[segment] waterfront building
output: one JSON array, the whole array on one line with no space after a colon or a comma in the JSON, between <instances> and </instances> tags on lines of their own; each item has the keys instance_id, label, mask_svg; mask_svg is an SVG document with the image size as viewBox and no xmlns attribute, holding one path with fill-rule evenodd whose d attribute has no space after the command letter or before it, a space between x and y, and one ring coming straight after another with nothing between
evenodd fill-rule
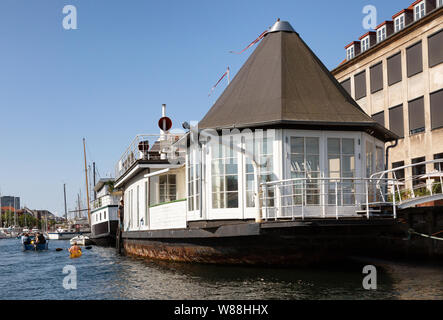
<instances>
[{"instance_id":1,"label":"waterfront building","mask_svg":"<svg viewBox=\"0 0 443 320\"><path fill-rule=\"evenodd\" d=\"M16 209L17 210L21 209L20 208L20 197L10 196L1 196L0 199L0 207L11 207Z\"/></svg>"},{"instance_id":2,"label":"waterfront building","mask_svg":"<svg viewBox=\"0 0 443 320\"><path fill-rule=\"evenodd\" d=\"M413 2L409 7L400 11L392 16L392 21L385 21L377 26L375 30L360 37L360 41L354 41L346 46L346 60L331 72L364 111L379 123L399 135L398 144L391 151L388 165L390 169L400 168L396 173L397 177L407 177L431 174L436 170L441 171L440 164L432 163L433 159L443 159L443 9L441 0L423 0ZM410 179L401 188L418 182Z\"/></svg>"},{"instance_id":3,"label":"waterfront building","mask_svg":"<svg viewBox=\"0 0 443 320\"><path fill-rule=\"evenodd\" d=\"M124 206L123 243L126 253L160 259L217 263L300 263L339 256L344 251L374 247L373 240L384 228L394 222L395 213L386 193L389 185L383 179L372 183L368 176L385 168L385 142L397 140L398 136L367 115L333 77L288 22L278 21L269 31L227 88L202 120L185 134L173 134L164 124L159 135L138 135L117 163L115 187L123 192ZM169 122L164 108L159 124ZM391 210L379 206L383 201Z\"/></svg>"}]
</instances>

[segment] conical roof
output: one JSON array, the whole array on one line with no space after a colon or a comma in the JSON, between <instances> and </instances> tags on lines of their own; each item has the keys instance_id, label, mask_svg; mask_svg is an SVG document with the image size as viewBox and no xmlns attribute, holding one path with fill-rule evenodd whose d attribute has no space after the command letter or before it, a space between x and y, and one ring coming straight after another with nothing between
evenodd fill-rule
<instances>
[{"instance_id":1,"label":"conical roof","mask_svg":"<svg viewBox=\"0 0 443 320\"><path fill-rule=\"evenodd\" d=\"M397 136L379 124L366 114L342 87L294 30L288 22L282 21L277 21L240 70L233 80L199 124L199 129L259 128L272 127L299 128L317 130L351 130L364 131L385 141L394 140Z\"/></svg>"}]
</instances>

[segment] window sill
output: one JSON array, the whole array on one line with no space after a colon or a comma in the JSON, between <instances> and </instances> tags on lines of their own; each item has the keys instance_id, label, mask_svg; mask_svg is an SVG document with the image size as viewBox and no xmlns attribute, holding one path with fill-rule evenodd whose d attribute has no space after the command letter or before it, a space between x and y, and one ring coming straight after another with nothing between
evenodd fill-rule
<instances>
[{"instance_id":1,"label":"window sill","mask_svg":"<svg viewBox=\"0 0 443 320\"><path fill-rule=\"evenodd\" d=\"M153 208L169 204L180 202L186 201L188 199L180 199L178 200L171 201L169 202L161 203L149 206L149 208Z\"/></svg>"}]
</instances>

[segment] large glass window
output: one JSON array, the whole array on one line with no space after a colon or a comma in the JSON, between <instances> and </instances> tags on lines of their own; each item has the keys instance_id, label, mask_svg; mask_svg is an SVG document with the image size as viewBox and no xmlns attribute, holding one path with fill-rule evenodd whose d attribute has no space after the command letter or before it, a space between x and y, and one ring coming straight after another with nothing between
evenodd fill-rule
<instances>
[{"instance_id":1,"label":"large glass window","mask_svg":"<svg viewBox=\"0 0 443 320\"><path fill-rule=\"evenodd\" d=\"M328 154L328 169L330 178L336 178L336 181L331 180L328 187L329 199L329 204L346 205L350 205L355 203L355 186L352 179L342 179L345 178L353 178L355 175L355 143L354 139L346 138L328 138L327 146ZM336 196L338 194L338 200L336 203ZM337 182L338 191L335 187Z\"/></svg>"},{"instance_id":2,"label":"large glass window","mask_svg":"<svg viewBox=\"0 0 443 320\"><path fill-rule=\"evenodd\" d=\"M212 173L212 206L215 209L230 208L238 208L239 204L238 183L238 159L237 154L233 149L234 140L232 136L229 139L231 147L226 146L220 143L212 147L211 171Z\"/></svg>"},{"instance_id":3,"label":"large glass window","mask_svg":"<svg viewBox=\"0 0 443 320\"><path fill-rule=\"evenodd\" d=\"M262 138L257 134L253 143L251 139L245 139L245 148L248 154L252 154L258 156L259 174L261 179L260 183L270 182L274 180L273 173L273 140L271 137L267 137L265 132L265 136ZM246 189L246 206L249 208L255 207L255 181L254 168L251 160L248 155L245 159L246 167L245 171ZM273 199L274 197L272 189L268 189L268 199ZM274 203L268 203L267 207L273 207Z\"/></svg>"},{"instance_id":4,"label":"large glass window","mask_svg":"<svg viewBox=\"0 0 443 320\"><path fill-rule=\"evenodd\" d=\"M159 176L159 199L160 203L166 203L177 200L177 194L176 175L174 174L166 174L168 175L163 175Z\"/></svg>"},{"instance_id":5,"label":"large glass window","mask_svg":"<svg viewBox=\"0 0 443 320\"><path fill-rule=\"evenodd\" d=\"M199 159L201 153L194 150L190 150L188 157L187 170L188 176L187 174L188 179L187 184L188 182L188 211L194 211L199 210L200 204L200 188L201 182L200 178L201 172L201 167Z\"/></svg>"},{"instance_id":6,"label":"large glass window","mask_svg":"<svg viewBox=\"0 0 443 320\"><path fill-rule=\"evenodd\" d=\"M306 205L320 205L320 187L318 179L320 176L320 143L318 137L291 137L290 145L291 151L291 178L301 178L301 180L295 182L294 187L295 200L296 204L302 204L302 189L305 189L306 196L305 201Z\"/></svg>"}]
</instances>

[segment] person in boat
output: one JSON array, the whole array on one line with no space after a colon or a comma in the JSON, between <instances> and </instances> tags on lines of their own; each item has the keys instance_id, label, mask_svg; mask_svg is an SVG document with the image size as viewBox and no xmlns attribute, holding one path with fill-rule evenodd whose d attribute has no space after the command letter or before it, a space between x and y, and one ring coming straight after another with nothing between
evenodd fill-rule
<instances>
[{"instance_id":1,"label":"person in boat","mask_svg":"<svg viewBox=\"0 0 443 320\"><path fill-rule=\"evenodd\" d=\"M75 255L79 253L81 253L81 249L77 244L77 242L74 242L72 246L70 247L68 251L71 253L69 254Z\"/></svg>"},{"instance_id":2,"label":"person in boat","mask_svg":"<svg viewBox=\"0 0 443 320\"><path fill-rule=\"evenodd\" d=\"M27 245L31 244L31 238L30 238L28 233L25 233L22 237L22 243L25 245Z\"/></svg>"},{"instance_id":3,"label":"person in boat","mask_svg":"<svg viewBox=\"0 0 443 320\"><path fill-rule=\"evenodd\" d=\"M35 244L37 245L38 244L44 244L46 243L46 239L43 234L39 233L37 233L36 236Z\"/></svg>"}]
</instances>

